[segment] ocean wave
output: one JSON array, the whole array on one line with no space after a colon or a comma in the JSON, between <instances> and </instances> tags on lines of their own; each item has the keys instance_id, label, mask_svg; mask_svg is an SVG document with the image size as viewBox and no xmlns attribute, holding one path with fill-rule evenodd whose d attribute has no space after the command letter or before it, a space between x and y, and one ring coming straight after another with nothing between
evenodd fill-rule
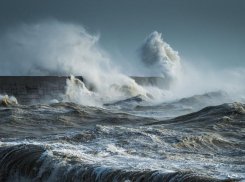
<instances>
[{"instance_id":1,"label":"ocean wave","mask_svg":"<svg viewBox=\"0 0 245 182\"><path fill-rule=\"evenodd\" d=\"M114 109L114 108L119 109L131 110L138 106L138 104L143 102L147 100L147 98L145 98L145 97L141 95L136 95L138 96L131 97L123 100L115 101L117 102L107 103L103 105L107 108Z\"/></svg>"},{"instance_id":2,"label":"ocean wave","mask_svg":"<svg viewBox=\"0 0 245 182\"><path fill-rule=\"evenodd\" d=\"M209 127L215 124L222 123L230 123L230 127L236 126L241 127L239 126L244 126L245 112L245 105L241 103L232 103L228 104L224 104L216 106L210 106L200 110L200 111L195 112L185 115L174 118L170 120L162 121L153 124L164 124L168 123L177 124L187 124L191 123L194 125L191 127L196 128L205 127Z\"/></svg>"},{"instance_id":3,"label":"ocean wave","mask_svg":"<svg viewBox=\"0 0 245 182\"><path fill-rule=\"evenodd\" d=\"M18 107L1 109L0 116L4 122L0 122L0 136L4 137L9 136L38 136L48 134L53 134L62 133L79 129L83 129L88 128L96 124L113 125L140 125L147 122L151 121L155 121L154 119L135 116L125 112L117 111L110 110L98 107L94 107L84 106L74 103L70 102L62 102L58 103L43 105L37 105L27 106L19 105ZM39 127L38 131L35 130ZM11 130L16 132L10 132Z\"/></svg>"},{"instance_id":4,"label":"ocean wave","mask_svg":"<svg viewBox=\"0 0 245 182\"><path fill-rule=\"evenodd\" d=\"M0 95L0 106L4 106L17 105L18 103L16 98L12 96L10 97L7 95Z\"/></svg>"},{"instance_id":5,"label":"ocean wave","mask_svg":"<svg viewBox=\"0 0 245 182\"><path fill-rule=\"evenodd\" d=\"M224 181L207 176L204 176L189 172L167 172L169 173L158 171L139 171L137 170L133 171L120 169L116 169L100 166L94 166L80 162L79 158L57 153L50 152L41 146L33 145L15 145L17 146L4 147L0 148L0 177L1 181L65 181L69 180L76 181L94 182L103 181L110 181L114 182L119 181L131 181L150 182L174 181L178 182L193 181ZM234 181L237 179L224 180L227 181Z\"/></svg>"},{"instance_id":6,"label":"ocean wave","mask_svg":"<svg viewBox=\"0 0 245 182\"><path fill-rule=\"evenodd\" d=\"M241 140L237 140L235 141L229 140L221 135L217 134L207 133L204 134L192 135L185 137L182 138L181 141L175 144L176 147L187 151L197 151L201 153L210 153L226 151L235 149L240 151L245 150L245 147L241 144L238 142Z\"/></svg>"}]
</instances>

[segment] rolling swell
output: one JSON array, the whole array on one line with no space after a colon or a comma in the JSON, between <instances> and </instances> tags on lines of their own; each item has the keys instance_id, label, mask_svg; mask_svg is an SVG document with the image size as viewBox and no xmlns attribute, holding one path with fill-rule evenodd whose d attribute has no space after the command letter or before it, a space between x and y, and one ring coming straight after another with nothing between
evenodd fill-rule
<instances>
[{"instance_id":1,"label":"rolling swell","mask_svg":"<svg viewBox=\"0 0 245 182\"><path fill-rule=\"evenodd\" d=\"M239 179L244 179L244 149L244 105L240 103L226 104L215 106L207 107L197 112L162 121L141 117L125 112L93 107L88 107L73 103L55 103L57 104L26 106L10 106L1 108L0 113L2 119L0 123L1 138L0 157L0 181L99 181L183 181L217 181ZM133 103L135 99L126 100L126 103ZM39 128L40 132L35 128Z\"/></svg>"},{"instance_id":2,"label":"rolling swell","mask_svg":"<svg viewBox=\"0 0 245 182\"><path fill-rule=\"evenodd\" d=\"M229 124L231 128L237 128L244 127L245 125L245 121L244 123L245 117L245 104L239 103L233 103L231 104L224 104L216 106L210 106L203 109L199 111L185 115L181 116L168 120L153 123L147 124L145 125L150 125L155 124L153 125L162 124L170 124L168 123L175 124L192 124L191 127L193 128L208 127L213 126L216 124Z\"/></svg>"},{"instance_id":3,"label":"rolling swell","mask_svg":"<svg viewBox=\"0 0 245 182\"><path fill-rule=\"evenodd\" d=\"M41 156L44 151L45 153L45 150L41 147L33 145L19 145L15 146L5 147L0 148L0 181L5 181L10 180L13 176L18 175L23 177L27 179L31 179L37 177L37 175L41 166L42 166L42 162L37 160L41 157Z\"/></svg>"},{"instance_id":4,"label":"rolling swell","mask_svg":"<svg viewBox=\"0 0 245 182\"><path fill-rule=\"evenodd\" d=\"M196 112L206 107L211 106L215 106L220 105L224 103L232 103L232 100L226 92L222 91L216 92L211 92L200 95L195 95L193 96L171 101L158 103L153 103L146 99L140 95L123 100L118 101L111 103L104 104L105 107L111 109L117 109L132 113L138 115L142 116L153 117L159 120L164 120Z\"/></svg>"},{"instance_id":5,"label":"rolling swell","mask_svg":"<svg viewBox=\"0 0 245 182\"><path fill-rule=\"evenodd\" d=\"M206 176L199 176L192 173L186 172L176 172L164 173L160 171L129 171L120 169L116 169L100 166L93 166L86 164L81 163L77 158L71 156L67 156L63 154L53 153L52 158L48 154L47 150L40 146L34 145L14 145L16 146L4 147L0 148L0 181L22 181L20 180L28 181L73 181L96 182L104 181L113 182L119 181L130 182L128 181L146 182L150 181L152 182L177 181L181 182L194 181L206 182L217 181L223 181L225 180L220 180ZM231 179L227 181L235 181ZM63 162L65 158L66 162Z\"/></svg>"},{"instance_id":6,"label":"rolling swell","mask_svg":"<svg viewBox=\"0 0 245 182\"><path fill-rule=\"evenodd\" d=\"M95 107L84 106L70 102L60 103L45 105L23 106L3 108L0 112L0 116L2 120L0 123L0 137L8 138L11 137L24 137L29 136L33 137L40 136L48 134L57 134L69 132L89 128L96 124L111 125L140 125L150 121L152 122L156 120L150 118L146 119L142 117L134 116L124 112L118 111L114 111L106 109ZM35 129L38 128L38 131Z\"/></svg>"},{"instance_id":7,"label":"rolling swell","mask_svg":"<svg viewBox=\"0 0 245 182\"><path fill-rule=\"evenodd\" d=\"M215 161L232 165L234 164L238 166L243 170L243 166L245 165L244 156L245 147L244 143L245 113L245 105L241 103L234 103L230 104L225 104L214 106L207 107L197 112L177 117L172 119L149 124L147 126L151 125L155 125L174 130L183 132L181 136L177 137L175 142L173 144L176 148L186 152L192 152L198 154L202 154L208 157L204 158L210 158Z\"/></svg>"}]
</instances>

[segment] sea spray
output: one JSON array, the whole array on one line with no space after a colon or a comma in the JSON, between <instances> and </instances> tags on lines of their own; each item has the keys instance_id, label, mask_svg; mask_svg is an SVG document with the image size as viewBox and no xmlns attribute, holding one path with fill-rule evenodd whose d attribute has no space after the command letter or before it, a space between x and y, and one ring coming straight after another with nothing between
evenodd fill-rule
<instances>
[{"instance_id":1,"label":"sea spray","mask_svg":"<svg viewBox=\"0 0 245 182\"><path fill-rule=\"evenodd\" d=\"M153 76L161 76L171 81L172 81L178 78L178 73L180 70L180 57L178 56L178 52L174 51L170 46L170 45L163 41L162 37L161 39L162 34L157 32L158 31L155 31L149 35L141 46L139 50L139 54L142 61L151 71Z\"/></svg>"},{"instance_id":2,"label":"sea spray","mask_svg":"<svg viewBox=\"0 0 245 182\"><path fill-rule=\"evenodd\" d=\"M102 104L98 94L95 93L88 90L85 85L82 81L76 78L72 75L69 77L71 78L66 80L66 84L67 84L66 88L66 92L65 96L64 101L69 102L73 102L78 103L83 105L92 106L101 106Z\"/></svg>"},{"instance_id":3,"label":"sea spray","mask_svg":"<svg viewBox=\"0 0 245 182\"><path fill-rule=\"evenodd\" d=\"M111 60L106 52L98 46L99 36L97 35L91 35L80 25L69 23L65 23L54 20L49 20L31 24L27 24L19 25L14 29L1 35L0 40L0 46L8 45L11 49L0 50L0 55L5 62L1 62L0 70L3 75L36 75L46 76L55 75L71 75L83 76L85 85L85 87L81 82L79 86L74 86L74 80L68 81L70 100L65 100L87 105L94 105L98 106L101 97L105 101L124 99L129 97L133 97L139 94L151 98L155 98L154 94L149 94L149 88L148 90L137 84L134 80L118 71L116 64L111 64L112 62L116 63L116 59ZM81 93L80 101L77 93ZM92 98L96 95L96 99Z\"/></svg>"},{"instance_id":4,"label":"sea spray","mask_svg":"<svg viewBox=\"0 0 245 182\"><path fill-rule=\"evenodd\" d=\"M63 100L67 102L75 102L83 105L90 106L97 106L99 107L108 102L113 101L134 97L138 95L141 95L144 99L148 100L149 99L154 99L154 95L153 95L148 91L141 86L136 83L135 81L130 78L125 76L124 79L118 80L120 82L108 86L104 92L94 92L87 89L84 83L80 80L71 75L70 78L67 79L66 84L67 84L66 88L66 92L65 96Z\"/></svg>"},{"instance_id":5,"label":"sea spray","mask_svg":"<svg viewBox=\"0 0 245 182\"><path fill-rule=\"evenodd\" d=\"M56 20L47 20L31 24L26 24L18 25L10 31L6 32L0 36L0 46L4 48L0 50L0 56L2 59L0 63L0 70L2 75L41 75L45 76L50 75L71 75L83 76L85 80L85 85L88 90L99 95L103 101L119 100L138 95L143 95L149 98L160 101L165 101L171 99L179 99L183 97L189 97L196 94L201 94L208 92L224 90L233 96L238 97L237 101L241 101L240 97L244 96L244 83L245 73L243 68L237 69L229 69L222 72L208 68L203 69L192 65L188 62L184 65L185 61L181 60L181 71L180 68L180 58L177 52L161 39L162 34L155 31L149 35L141 46L139 52L142 64L146 65L151 74L143 73L143 76L160 76L165 78L170 86L168 91L155 88L149 88L140 86L131 79L119 71L117 58L111 58L99 45L99 35L92 35L87 32L83 26L76 24L60 22ZM142 69L142 65L137 65L134 69ZM73 99L78 103L87 103L85 102L80 102L76 99Z\"/></svg>"}]
</instances>

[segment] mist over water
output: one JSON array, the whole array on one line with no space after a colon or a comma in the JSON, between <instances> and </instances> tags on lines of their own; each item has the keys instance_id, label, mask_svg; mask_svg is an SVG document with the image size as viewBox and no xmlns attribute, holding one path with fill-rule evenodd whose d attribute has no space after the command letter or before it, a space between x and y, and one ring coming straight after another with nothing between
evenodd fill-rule
<instances>
[{"instance_id":1,"label":"mist over water","mask_svg":"<svg viewBox=\"0 0 245 182\"><path fill-rule=\"evenodd\" d=\"M59 21L46 21L30 25L22 25L7 33L1 37L1 50L0 55L2 59L0 71L2 75L16 75L20 76L27 75L39 75L43 76L54 75L60 76L69 75L80 75L84 77L88 85L92 86L94 91L99 93L103 96L106 96L113 86L113 84L124 85L129 88L134 87L133 92L137 92L129 94L144 94L145 91L132 80L128 77L118 72L116 67L111 67L110 62L105 53L98 45L99 36L92 36L88 34L82 26L72 24L57 22Z\"/></svg>"},{"instance_id":2,"label":"mist over water","mask_svg":"<svg viewBox=\"0 0 245 182\"><path fill-rule=\"evenodd\" d=\"M138 52L140 61L135 61L139 65L130 68L136 73L140 72L148 76L159 76L169 80L171 94L165 91L147 88L143 88L135 83L135 82L124 74L128 68L124 68L116 58L110 58L109 54L99 46L99 35L91 35L80 25L65 23L54 20L50 20L32 24L25 24L17 26L1 35L0 40L0 53L1 61L0 69L1 75L23 75L55 75L59 76L66 75L83 76L87 83L88 88L105 98L109 95L118 99L123 96L128 97L140 94L145 96L149 93L157 98L163 97L168 100L178 98L215 91L224 91L242 98L244 91L244 86L243 82L245 73L245 68L221 70L216 70L209 66L195 66L186 60L181 61L178 53L171 48L169 44L165 43L162 38L162 34L155 31L148 36L139 47L137 51ZM118 93L119 90L126 90L128 91L123 93ZM166 94L171 97L166 98Z\"/></svg>"},{"instance_id":3,"label":"mist over water","mask_svg":"<svg viewBox=\"0 0 245 182\"><path fill-rule=\"evenodd\" d=\"M245 73L245 68L218 70L207 64L193 64L189 61L184 59L164 41L164 35L154 31L135 48L138 59L130 63L132 72L145 76L163 77L167 84L166 88L139 85L126 74L128 67L123 67L119 60L101 48L99 44L99 35L90 35L83 26L54 20L49 20L31 24L20 25L0 36L0 74L9 76L38 75L46 76L50 75L65 76L71 76L66 81L66 92L63 96L63 101L50 100L45 104L36 104L29 106L20 105L14 97L9 97L0 92L0 116L3 120L0 124L0 181L116 181L130 182L135 181L200 181L245 180L244 169L245 106L244 87ZM84 81L79 80L75 76L83 76Z\"/></svg>"}]
</instances>

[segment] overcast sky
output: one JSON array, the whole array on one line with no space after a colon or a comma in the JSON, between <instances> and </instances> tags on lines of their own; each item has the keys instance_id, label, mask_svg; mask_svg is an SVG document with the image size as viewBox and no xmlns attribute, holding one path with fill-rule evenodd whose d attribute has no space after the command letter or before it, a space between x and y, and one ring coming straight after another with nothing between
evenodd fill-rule
<instances>
[{"instance_id":1,"label":"overcast sky","mask_svg":"<svg viewBox=\"0 0 245 182\"><path fill-rule=\"evenodd\" d=\"M101 34L99 44L114 57L121 55L126 60L130 60L135 59L136 50L146 37L155 30L161 33L164 41L171 45L174 50L178 51L181 58L193 62L208 61L221 68L232 67L245 67L245 0L152 0L71 0L0 0L0 34L16 27L16 25L24 23L33 23L52 18L62 22L69 22L83 25L93 35Z\"/></svg>"}]
</instances>

